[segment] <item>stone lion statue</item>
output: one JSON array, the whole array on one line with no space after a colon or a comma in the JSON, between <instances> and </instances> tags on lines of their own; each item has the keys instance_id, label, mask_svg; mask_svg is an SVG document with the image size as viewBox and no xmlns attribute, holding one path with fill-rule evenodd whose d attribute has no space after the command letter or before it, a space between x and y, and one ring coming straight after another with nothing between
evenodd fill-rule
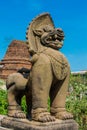
<instances>
[{"instance_id":1,"label":"stone lion statue","mask_svg":"<svg viewBox=\"0 0 87 130\"><path fill-rule=\"evenodd\" d=\"M28 76L25 75L27 71L23 70L13 74L9 75L6 82L8 91L8 105L9 103L8 110L8 116L11 116L17 118L26 118L26 117L25 113L21 110L21 99L23 95L26 95L26 102L28 107L28 111L29 117L33 120L41 122L46 122L55 121L56 117L58 119L64 119L62 120L73 118L72 114L66 111L65 106L66 97L67 93L69 80L70 72L70 67L67 60L63 54L58 50L63 46L64 34L63 30L59 28L55 28L51 17L49 13L44 13L35 18L30 24L26 34L27 36L27 42L31 56L31 60L32 66L31 70L28 71ZM48 99L50 96L50 111L49 113L47 109L48 107Z\"/></svg>"}]
</instances>

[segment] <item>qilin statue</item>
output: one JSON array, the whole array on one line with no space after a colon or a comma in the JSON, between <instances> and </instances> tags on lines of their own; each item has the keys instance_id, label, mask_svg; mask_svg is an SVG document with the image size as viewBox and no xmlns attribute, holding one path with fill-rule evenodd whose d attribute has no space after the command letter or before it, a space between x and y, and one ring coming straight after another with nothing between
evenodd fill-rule
<instances>
[{"instance_id":1,"label":"qilin statue","mask_svg":"<svg viewBox=\"0 0 87 130\"><path fill-rule=\"evenodd\" d=\"M31 60L32 66L31 70L28 70L24 68L20 69L19 72L9 75L7 79L8 99L8 116L14 117L17 118L26 118L26 117L25 113L21 110L21 99L25 94L26 96L26 101L28 112L28 117L35 121L44 122L46 122L55 121L57 117L57 119L63 119L61 120L69 119L73 118L72 114L66 111L65 106L66 97L67 93L69 80L70 72L70 67L66 58L65 57L59 50L63 46L64 34L63 30L59 28L55 28L51 17L49 13L44 13L35 18L30 24L26 34L28 47L29 47L29 51L31 55ZM50 96L50 111L49 113L47 109L48 107L48 99Z\"/></svg>"}]
</instances>

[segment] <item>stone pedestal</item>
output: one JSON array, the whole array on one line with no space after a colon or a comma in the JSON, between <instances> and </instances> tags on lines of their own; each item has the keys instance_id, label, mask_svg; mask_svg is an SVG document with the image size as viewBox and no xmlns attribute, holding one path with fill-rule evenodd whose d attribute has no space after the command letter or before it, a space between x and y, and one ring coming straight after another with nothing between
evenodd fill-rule
<instances>
[{"instance_id":1,"label":"stone pedestal","mask_svg":"<svg viewBox=\"0 0 87 130\"><path fill-rule=\"evenodd\" d=\"M61 120L57 120L54 122L40 123L41 122L30 121L26 119L19 119L8 117L4 117L1 122L1 126L5 128L10 128L14 130L78 130L78 124L73 120L63 120L65 121Z\"/></svg>"}]
</instances>

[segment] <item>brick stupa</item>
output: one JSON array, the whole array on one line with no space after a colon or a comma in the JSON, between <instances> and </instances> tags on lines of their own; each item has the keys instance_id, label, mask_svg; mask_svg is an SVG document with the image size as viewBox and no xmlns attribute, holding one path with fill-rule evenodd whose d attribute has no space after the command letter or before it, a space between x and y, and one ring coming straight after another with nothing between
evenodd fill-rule
<instances>
[{"instance_id":1,"label":"brick stupa","mask_svg":"<svg viewBox=\"0 0 87 130\"><path fill-rule=\"evenodd\" d=\"M28 49L26 43L22 41L15 40L13 41L12 41L10 45L8 47L7 51L3 60L1 60L0 65L0 78L2 79L6 79L8 75L12 73L17 72L17 70L23 67L26 68L30 69L31 68L31 64L29 60L30 57Z\"/></svg>"}]
</instances>

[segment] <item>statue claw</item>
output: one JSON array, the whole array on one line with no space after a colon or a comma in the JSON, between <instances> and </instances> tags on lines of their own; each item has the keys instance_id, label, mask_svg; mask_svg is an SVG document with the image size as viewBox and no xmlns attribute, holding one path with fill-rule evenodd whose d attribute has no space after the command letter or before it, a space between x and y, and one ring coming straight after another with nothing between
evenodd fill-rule
<instances>
[{"instance_id":1,"label":"statue claw","mask_svg":"<svg viewBox=\"0 0 87 130\"><path fill-rule=\"evenodd\" d=\"M70 113L66 111L62 112L64 111L60 112L58 112L55 116L56 118L64 120L69 119L73 119L73 115Z\"/></svg>"},{"instance_id":2,"label":"statue claw","mask_svg":"<svg viewBox=\"0 0 87 130\"><path fill-rule=\"evenodd\" d=\"M50 115L50 113L46 112L48 113L40 113L37 118L36 120L40 122L51 122L55 121L55 117Z\"/></svg>"},{"instance_id":3,"label":"statue claw","mask_svg":"<svg viewBox=\"0 0 87 130\"><path fill-rule=\"evenodd\" d=\"M20 106L18 105L12 105L14 106L11 105L9 106L8 107L8 115L9 117L20 118L26 118L26 114L22 111Z\"/></svg>"},{"instance_id":4,"label":"statue claw","mask_svg":"<svg viewBox=\"0 0 87 130\"><path fill-rule=\"evenodd\" d=\"M54 116L52 116L49 112L42 110L44 111L33 110L32 113L32 119L36 121L42 122L46 123L44 122L52 122L56 120ZM39 108L39 110L40 110L40 109Z\"/></svg>"},{"instance_id":5,"label":"statue claw","mask_svg":"<svg viewBox=\"0 0 87 130\"><path fill-rule=\"evenodd\" d=\"M11 111L13 112L8 112L8 116L11 117L18 118L22 118L22 119L26 118L26 114L24 112L16 110Z\"/></svg>"}]
</instances>

